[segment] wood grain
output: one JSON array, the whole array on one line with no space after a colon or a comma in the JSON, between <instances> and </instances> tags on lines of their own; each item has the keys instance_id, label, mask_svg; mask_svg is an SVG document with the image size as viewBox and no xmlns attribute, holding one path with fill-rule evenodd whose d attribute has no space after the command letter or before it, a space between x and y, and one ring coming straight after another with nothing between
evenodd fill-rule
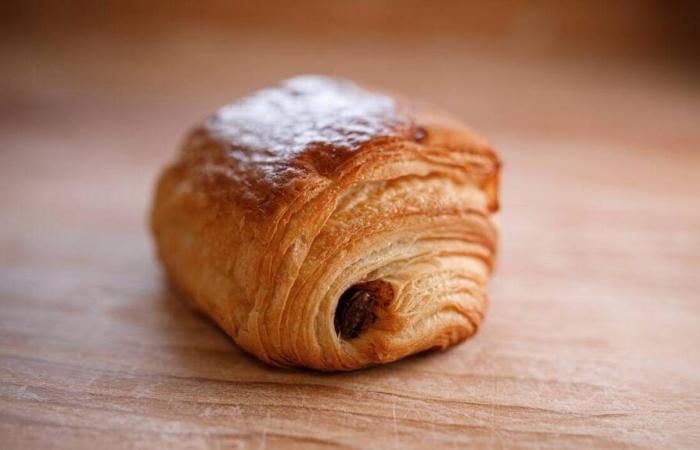
<instances>
[{"instance_id":1,"label":"wood grain","mask_svg":"<svg viewBox=\"0 0 700 450\"><path fill-rule=\"evenodd\" d=\"M696 76L661 66L569 61L503 59L453 42L392 43L356 40L342 43L246 32L232 38L200 33L160 36L142 41L75 38L58 41L7 40L2 45L0 133L0 448L25 448L697 448L700 443L700 87ZM477 336L447 353L430 353L371 370L332 375L269 368L244 354L217 328L173 298L154 257L145 217L157 169L169 158L186 128L214 107L253 88L294 73L317 71L354 77L428 98L458 113L490 138L506 160L503 179L502 249L487 322Z\"/></svg>"}]
</instances>

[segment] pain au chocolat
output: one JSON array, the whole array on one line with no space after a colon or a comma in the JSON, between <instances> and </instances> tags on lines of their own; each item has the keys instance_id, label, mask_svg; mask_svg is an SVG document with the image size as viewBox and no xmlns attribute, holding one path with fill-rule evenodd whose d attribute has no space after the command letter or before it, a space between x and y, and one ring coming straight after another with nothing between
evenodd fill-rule
<instances>
[{"instance_id":1,"label":"pain au chocolat","mask_svg":"<svg viewBox=\"0 0 700 450\"><path fill-rule=\"evenodd\" d=\"M151 217L158 252L172 282L194 306L216 321L239 346L266 362L280 366L298 366L330 371L355 369L391 361L432 348L444 349L476 333L487 308L487 283L494 264L497 236L499 158L489 145L461 123L442 112L343 80L319 76L299 76L259 91L223 107L188 134L173 163L166 167L158 182Z\"/></svg>"}]
</instances>

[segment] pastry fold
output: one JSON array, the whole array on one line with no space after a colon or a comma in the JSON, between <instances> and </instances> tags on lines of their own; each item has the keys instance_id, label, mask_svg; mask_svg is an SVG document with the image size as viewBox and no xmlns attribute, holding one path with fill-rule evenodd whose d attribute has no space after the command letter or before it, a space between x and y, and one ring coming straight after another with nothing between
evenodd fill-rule
<instances>
[{"instance_id":1,"label":"pastry fold","mask_svg":"<svg viewBox=\"0 0 700 450\"><path fill-rule=\"evenodd\" d=\"M329 371L354 369L395 360L431 348L445 348L475 334L487 308L487 284L496 254L499 160L489 145L459 122L444 113L345 81L319 76L299 76L253 94L220 109L187 136L174 162L165 168L158 182L150 220L160 258L171 280L191 303L218 323L239 346L266 362L280 366L300 366Z\"/></svg>"}]
</instances>

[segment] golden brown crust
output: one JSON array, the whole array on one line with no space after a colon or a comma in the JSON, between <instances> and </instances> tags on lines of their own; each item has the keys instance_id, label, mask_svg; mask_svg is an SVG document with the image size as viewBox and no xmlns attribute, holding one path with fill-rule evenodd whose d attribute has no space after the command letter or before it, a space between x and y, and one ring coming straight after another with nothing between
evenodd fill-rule
<instances>
[{"instance_id":1,"label":"golden brown crust","mask_svg":"<svg viewBox=\"0 0 700 450\"><path fill-rule=\"evenodd\" d=\"M359 87L349 82L315 76L295 77L223 108L188 136L176 161L164 171L158 185L151 219L161 259L174 282L197 306L219 323L242 347L272 364L311 367L323 370L345 370L393 360L432 347L446 347L475 333L486 306L486 283L495 258L496 228L491 216L498 209L498 159L488 145L455 120L439 112ZM368 292L353 296L347 325L339 325L335 312L344 291L362 285ZM338 335L339 326L352 338Z\"/></svg>"}]
</instances>

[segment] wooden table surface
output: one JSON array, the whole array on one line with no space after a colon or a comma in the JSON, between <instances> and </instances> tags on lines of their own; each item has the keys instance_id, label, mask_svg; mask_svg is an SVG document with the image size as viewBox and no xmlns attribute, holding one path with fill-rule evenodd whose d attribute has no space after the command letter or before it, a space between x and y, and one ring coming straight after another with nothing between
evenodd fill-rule
<instances>
[{"instance_id":1,"label":"wooden table surface","mask_svg":"<svg viewBox=\"0 0 700 450\"><path fill-rule=\"evenodd\" d=\"M250 33L221 36L190 30L148 39L104 41L85 37L37 41L6 39L0 45L0 401L0 448L325 448L699 448L700 439L700 78L686 69L643 63L541 59L487 53L452 41L402 44L359 38L345 42ZM446 353L425 354L382 367L335 375L272 369L247 356L210 322L188 310L172 295L156 261L145 221L154 179L187 127L221 103L287 75L318 71L358 78L434 101L457 113L490 139L504 156L501 254L491 291L491 308L480 334Z\"/></svg>"}]
</instances>

